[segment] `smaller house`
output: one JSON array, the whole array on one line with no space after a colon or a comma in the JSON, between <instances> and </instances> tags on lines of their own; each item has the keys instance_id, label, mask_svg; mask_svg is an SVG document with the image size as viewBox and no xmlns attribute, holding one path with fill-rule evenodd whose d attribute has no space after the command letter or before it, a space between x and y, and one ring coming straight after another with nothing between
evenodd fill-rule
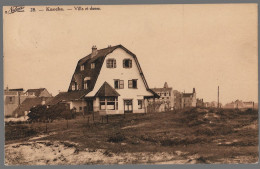
<instances>
[{"instance_id":1,"label":"smaller house","mask_svg":"<svg viewBox=\"0 0 260 169\"><path fill-rule=\"evenodd\" d=\"M182 93L182 108L192 107L196 107L197 100L196 97L196 93L195 88L193 88L193 92L191 93Z\"/></svg>"},{"instance_id":2,"label":"smaller house","mask_svg":"<svg viewBox=\"0 0 260 169\"><path fill-rule=\"evenodd\" d=\"M6 117L11 116L13 115L13 111L27 98L27 96L24 92L24 89L22 88L14 89L10 89L7 87L4 91L4 114Z\"/></svg>"},{"instance_id":3,"label":"smaller house","mask_svg":"<svg viewBox=\"0 0 260 169\"><path fill-rule=\"evenodd\" d=\"M37 89L28 89L26 92L26 94L30 97L52 97L52 95L47 91L48 90L44 88L41 88Z\"/></svg>"},{"instance_id":4,"label":"smaller house","mask_svg":"<svg viewBox=\"0 0 260 169\"><path fill-rule=\"evenodd\" d=\"M204 103L203 99L197 99L196 107L204 107Z\"/></svg>"},{"instance_id":5,"label":"smaller house","mask_svg":"<svg viewBox=\"0 0 260 169\"><path fill-rule=\"evenodd\" d=\"M82 113L87 111L87 106L85 100L84 102L84 97L87 91L82 90L78 90L78 91L65 92L61 92L55 96L52 100L47 103L48 106L54 105L60 103L66 103L70 105L70 109L76 108L76 112L80 112ZM90 105L89 107L91 107ZM92 106L93 108L93 105Z\"/></svg>"},{"instance_id":6,"label":"smaller house","mask_svg":"<svg viewBox=\"0 0 260 169\"><path fill-rule=\"evenodd\" d=\"M52 99L52 97L35 97L31 98L26 98L23 103L14 110L13 115L14 116L16 117L25 116L29 113L31 108L39 105L44 105Z\"/></svg>"},{"instance_id":7,"label":"smaller house","mask_svg":"<svg viewBox=\"0 0 260 169\"><path fill-rule=\"evenodd\" d=\"M51 94L44 88L41 88L37 89L29 89L25 92L21 92L20 95L20 100L16 107L10 113L11 116L17 117L22 116L26 116L29 112L32 107L39 105L44 105L48 102L53 98Z\"/></svg>"}]
</instances>

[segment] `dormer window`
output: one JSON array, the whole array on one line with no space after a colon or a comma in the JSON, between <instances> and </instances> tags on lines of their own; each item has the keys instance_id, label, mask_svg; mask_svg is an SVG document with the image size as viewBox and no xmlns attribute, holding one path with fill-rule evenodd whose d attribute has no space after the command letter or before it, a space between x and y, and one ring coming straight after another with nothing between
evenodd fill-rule
<instances>
[{"instance_id":1,"label":"dormer window","mask_svg":"<svg viewBox=\"0 0 260 169\"><path fill-rule=\"evenodd\" d=\"M116 60L114 59L107 59L106 65L107 63L107 68L116 68Z\"/></svg>"},{"instance_id":2,"label":"dormer window","mask_svg":"<svg viewBox=\"0 0 260 169\"><path fill-rule=\"evenodd\" d=\"M123 68L132 68L132 60L130 59L124 59L123 62Z\"/></svg>"},{"instance_id":3,"label":"dormer window","mask_svg":"<svg viewBox=\"0 0 260 169\"><path fill-rule=\"evenodd\" d=\"M81 65L80 68L81 71L85 70L84 69L84 65Z\"/></svg>"},{"instance_id":4,"label":"dormer window","mask_svg":"<svg viewBox=\"0 0 260 169\"><path fill-rule=\"evenodd\" d=\"M95 63L91 63L91 69L94 69L95 67Z\"/></svg>"},{"instance_id":5,"label":"dormer window","mask_svg":"<svg viewBox=\"0 0 260 169\"><path fill-rule=\"evenodd\" d=\"M88 89L90 84L90 77L85 77L84 80L84 89Z\"/></svg>"},{"instance_id":6,"label":"dormer window","mask_svg":"<svg viewBox=\"0 0 260 169\"><path fill-rule=\"evenodd\" d=\"M78 89L78 86L76 82L73 82L72 85L72 89L73 91Z\"/></svg>"}]
</instances>

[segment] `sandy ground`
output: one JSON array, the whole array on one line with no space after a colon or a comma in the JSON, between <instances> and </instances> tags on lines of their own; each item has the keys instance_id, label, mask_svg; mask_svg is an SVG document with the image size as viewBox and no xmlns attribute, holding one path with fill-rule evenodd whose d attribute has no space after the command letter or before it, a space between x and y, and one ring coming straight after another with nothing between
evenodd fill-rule
<instances>
[{"instance_id":1,"label":"sandy ground","mask_svg":"<svg viewBox=\"0 0 260 169\"><path fill-rule=\"evenodd\" d=\"M192 164L197 163L198 158L199 158L196 154L192 156L185 157L186 153L178 151L171 153L152 153L148 152L134 153L116 153L109 152L103 149L86 149L80 152L77 148L77 143L69 142L68 141L64 142L37 141L36 141L29 141L29 142L10 144L5 146L5 151L6 155L5 164L8 165L62 165L70 164L68 165L94 164L153 164L186 164L184 163ZM40 137L36 137L29 140L35 140Z\"/></svg>"}]
</instances>

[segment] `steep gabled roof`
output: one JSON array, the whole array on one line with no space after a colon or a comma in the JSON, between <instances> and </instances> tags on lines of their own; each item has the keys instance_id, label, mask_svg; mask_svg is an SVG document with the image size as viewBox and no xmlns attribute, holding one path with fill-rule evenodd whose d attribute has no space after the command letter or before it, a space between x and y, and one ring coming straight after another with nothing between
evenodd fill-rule
<instances>
[{"instance_id":1,"label":"steep gabled roof","mask_svg":"<svg viewBox=\"0 0 260 169\"><path fill-rule=\"evenodd\" d=\"M102 86L100 88L95 95L96 96L101 97L116 96L120 96L120 94L112 87L106 82L104 82Z\"/></svg>"},{"instance_id":2,"label":"steep gabled roof","mask_svg":"<svg viewBox=\"0 0 260 169\"><path fill-rule=\"evenodd\" d=\"M33 92L36 94L34 95L38 97L41 93L41 92L45 90L45 88L41 88L37 89L29 89L25 92Z\"/></svg>"},{"instance_id":3,"label":"steep gabled roof","mask_svg":"<svg viewBox=\"0 0 260 169\"><path fill-rule=\"evenodd\" d=\"M83 58L79 60L73 75L72 78L68 92L71 92L71 83L75 81L76 82L77 82L79 88L82 89L83 87L83 83L82 79L84 79L84 77L88 77L92 80L90 80L90 84L88 84L88 92L86 92L86 94L93 90L94 88L101 69L106 56L111 53L116 49L120 48L122 49L133 57L137 65L138 69L147 91L151 92L154 96L159 97L155 92L150 89L144 76L143 72L136 56L136 55L131 52L123 46L121 44L119 45L113 46L98 50L97 51L95 55L90 54ZM86 69L84 71L80 71L80 67L81 65L85 65ZM95 63L95 67L94 69L90 69L91 65L91 63Z\"/></svg>"}]
</instances>

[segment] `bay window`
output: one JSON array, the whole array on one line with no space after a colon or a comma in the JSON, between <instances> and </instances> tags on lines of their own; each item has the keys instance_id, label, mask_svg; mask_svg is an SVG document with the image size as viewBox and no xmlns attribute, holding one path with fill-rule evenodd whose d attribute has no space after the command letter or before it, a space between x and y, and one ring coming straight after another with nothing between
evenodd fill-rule
<instances>
[{"instance_id":1,"label":"bay window","mask_svg":"<svg viewBox=\"0 0 260 169\"><path fill-rule=\"evenodd\" d=\"M100 97L100 110L118 110L118 98L116 97Z\"/></svg>"}]
</instances>

